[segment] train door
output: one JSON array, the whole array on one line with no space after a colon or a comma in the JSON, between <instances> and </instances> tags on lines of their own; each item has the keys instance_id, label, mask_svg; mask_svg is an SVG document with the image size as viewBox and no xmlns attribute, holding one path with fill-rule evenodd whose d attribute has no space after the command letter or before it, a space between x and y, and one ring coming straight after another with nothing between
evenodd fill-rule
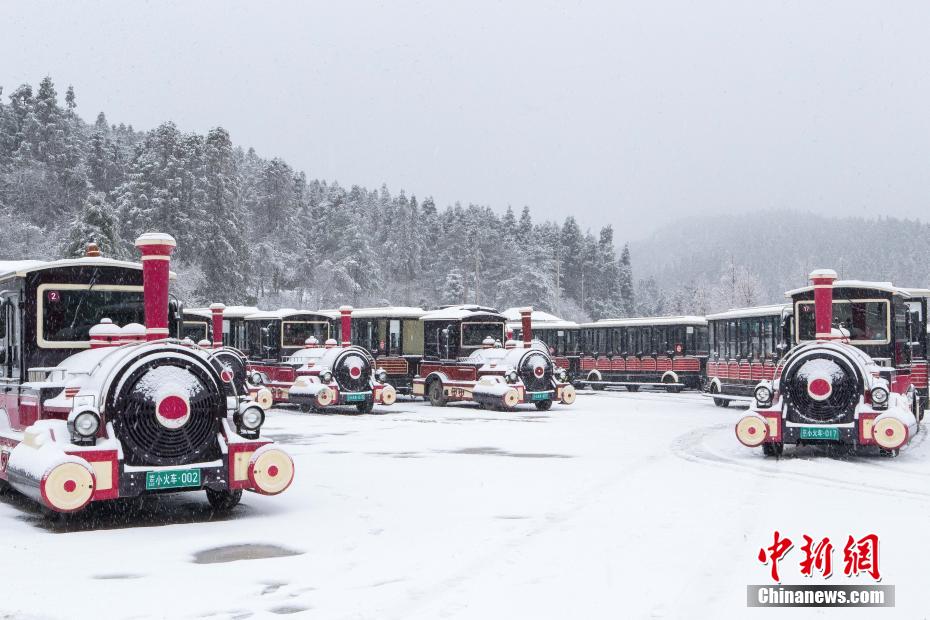
<instances>
[{"instance_id":1,"label":"train door","mask_svg":"<svg viewBox=\"0 0 930 620\"><path fill-rule=\"evenodd\" d=\"M424 351L424 323L416 319L403 320L402 327L402 340L403 344L402 353L406 355L422 355Z\"/></svg>"}]
</instances>

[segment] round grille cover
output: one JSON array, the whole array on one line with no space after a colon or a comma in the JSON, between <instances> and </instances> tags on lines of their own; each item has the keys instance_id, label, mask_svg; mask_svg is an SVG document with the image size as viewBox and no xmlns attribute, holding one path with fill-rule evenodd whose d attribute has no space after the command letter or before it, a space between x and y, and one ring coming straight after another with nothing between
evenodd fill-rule
<instances>
[{"instance_id":1,"label":"round grille cover","mask_svg":"<svg viewBox=\"0 0 930 620\"><path fill-rule=\"evenodd\" d=\"M549 357L540 351L532 351L524 356L520 363L519 374L525 386L528 391L543 391L552 389L553 366Z\"/></svg>"},{"instance_id":2,"label":"round grille cover","mask_svg":"<svg viewBox=\"0 0 930 620\"><path fill-rule=\"evenodd\" d=\"M218 458L217 436L219 420L225 413L225 399L208 370L199 364L180 357L160 357L140 364L121 382L117 393L111 392L106 406L116 434L122 444L128 465L180 465Z\"/></svg>"},{"instance_id":3,"label":"round grille cover","mask_svg":"<svg viewBox=\"0 0 930 620\"><path fill-rule=\"evenodd\" d=\"M794 414L796 421L815 423L840 423L850 421L863 389L862 379L852 362L842 354L828 349L822 349L789 361L781 378L781 389L789 405L789 415Z\"/></svg>"},{"instance_id":4,"label":"round grille cover","mask_svg":"<svg viewBox=\"0 0 930 620\"><path fill-rule=\"evenodd\" d=\"M372 367L371 363L365 354L359 350L349 349L340 355L335 364L333 373L341 391L357 392L370 390Z\"/></svg>"}]
</instances>

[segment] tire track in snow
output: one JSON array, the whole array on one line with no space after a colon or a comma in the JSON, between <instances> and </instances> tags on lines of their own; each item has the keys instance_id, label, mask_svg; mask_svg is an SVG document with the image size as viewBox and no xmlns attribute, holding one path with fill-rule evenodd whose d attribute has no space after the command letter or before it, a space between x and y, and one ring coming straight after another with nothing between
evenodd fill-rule
<instances>
[{"instance_id":1,"label":"tire track in snow","mask_svg":"<svg viewBox=\"0 0 930 620\"><path fill-rule=\"evenodd\" d=\"M671 451L679 457L687 461L751 474L757 476L779 479L788 479L818 486L825 484L840 489L855 492L863 490L874 494L925 502L930 502L930 493L898 488L881 487L866 483L827 476L818 473L789 471L783 468L778 468L779 461L768 459L745 463L714 452L704 445L704 440L716 432L732 430L732 424L720 424L709 427L702 432L690 432L678 437L671 443ZM815 464L814 458L794 457L793 461ZM852 464L860 465L857 459L848 461Z\"/></svg>"}]
</instances>

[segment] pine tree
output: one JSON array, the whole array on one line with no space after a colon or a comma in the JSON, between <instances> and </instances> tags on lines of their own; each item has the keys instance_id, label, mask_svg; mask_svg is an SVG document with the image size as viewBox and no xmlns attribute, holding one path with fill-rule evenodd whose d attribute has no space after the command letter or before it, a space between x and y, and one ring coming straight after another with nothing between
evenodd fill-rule
<instances>
[{"instance_id":1,"label":"pine tree","mask_svg":"<svg viewBox=\"0 0 930 620\"><path fill-rule=\"evenodd\" d=\"M101 192L94 192L88 195L75 219L70 224L71 232L60 252L65 256L70 257L83 256L88 243L95 242L105 256L125 258L122 246L119 241L117 220L114 206L107 203L106 195Z\"/></svg>"}]
</instances>

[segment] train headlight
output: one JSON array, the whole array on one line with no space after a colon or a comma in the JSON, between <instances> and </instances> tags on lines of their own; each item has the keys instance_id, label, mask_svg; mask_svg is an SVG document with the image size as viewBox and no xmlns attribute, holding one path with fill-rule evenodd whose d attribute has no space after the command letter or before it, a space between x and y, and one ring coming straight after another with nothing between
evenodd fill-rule
<instances>
[{"instance_id":1,"label":"train headlight","mask_svg":"<svg viewBox=\"0 0 930 620\"><path fill-rule=\"evenodd\" d=\"M388 378L388 374L384 368L378 368L375 374L376 380L381 383L385 383Z\"/></svg>"},{"instance_id":2,"label":"train headlight","mask_svg":"<svg viewBox=\"0 0 930 620\"><path fill-rule=\"evenodd\" d=\"M506 379L508 383L516 383L518 379L518 373L514 370L510 370L506 375Z\"/></svg>"},{"instance_id":3,"label":"train headlight","mask_svg":"<svg viewBox=\"0 0 930 620\"><path fill-rule=\"evenodd\" d=\"M260 429L265 419L264 411L260 407L253 404L248 404L238 411L235 417L235 422L238 432L244 436L257 437Z\"/></svg>"},{"instance_id":4,"label":"train headlight","mask_svg":"<svg viewBox=\"0 0 930 620\"><path fill-rule=\"evenodd\" d=\"M332 372L326 370L320 373L320 379L322 383L327 384L331 382L333 377Z\"/></svg>"},{"instance_id":5,"label":"train headlight","mask_svg":"<svg viewBox=\"0 0 930 620\"><path fill-rule=\"evenodd\" d=\"M883 409L887 408L889 396L888 390L883 387L877 387L871 390L871 396L872 402L876 409Z\"/></svg>"},{"instance_id":6,"label":"train headlight","mask_svg":"<svg viewBox=\"0 0 930 620\"><path fill-rule=\"evenodd\" d=\"M95 410L89 409L71 411L68 418L68 426L71 434L71 438L73 442L81 445L94 444L96 435L100 427L100 419L99 415Z\"/></svg>"},{"instance_id":7,"label":"train headlight","mask_svg":"<svg viewBox=\"0 0 930 620\"><path fill-rule=\"evenodd\" d=\"M262 380L264 379L262 373L256 371L256 372L251 373L250 378L250 382L254 385L258 386L263 385L264 381Z\"/></svg>"},{"instance_id":8,"label":"train headlight","mask_svg":"<svg viewBox=\"0 0 930 620\"><path fill-rule=\"evenodd\" d=\"M772 389L765 385L758 385L754 392L754 396L759 406L767 406L772 403L773 393Z\"/></svg>"}]
</instances>

